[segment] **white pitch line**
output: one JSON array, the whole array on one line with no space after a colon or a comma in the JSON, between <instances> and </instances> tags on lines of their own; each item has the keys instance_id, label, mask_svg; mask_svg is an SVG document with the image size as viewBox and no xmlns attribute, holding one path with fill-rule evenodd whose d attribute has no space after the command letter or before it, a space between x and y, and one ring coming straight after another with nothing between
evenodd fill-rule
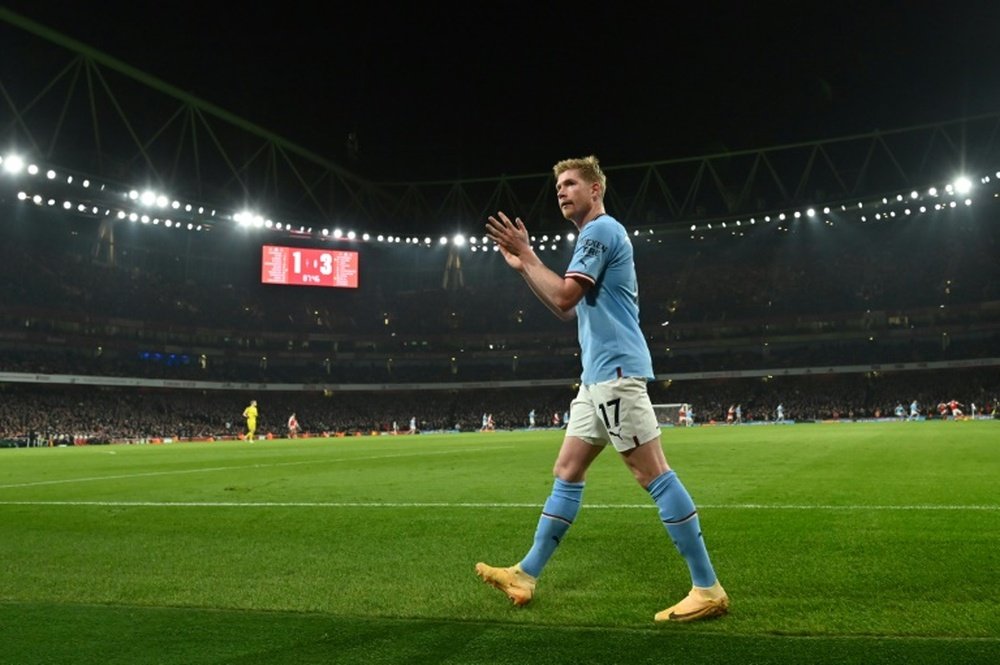
<instances>
[{"instance_id":1,"label":"white pitch line","mask_svg":"<svg viewBox=\"0 0 1000 665\"><path fill-rule=\"evenodd\" d=\"M430 452L410 453L372 456L314 459L289 462L264 463L215 467L209 467L168 471L146 472L140 473L38 481L12 484L0 485L0 489L8 489L50 485L150 477L249 469L268 468L332 462L345 462L412 457L423 457L433 455L445 455L460 452L480 452L514 447L512 446L484 448L480 447Z\"/></svg>"},{"instance_id":2,"label":"white pitch line","mask_svg":"<svg viewBox=\"0 0 1000 665\"><path fill-rule=\"evenodd\" d=\"M0 500L0 505L15 506L84 506L107 507L185 507L228 508L380 508L399 509L404 508L487 509L505 509L540 508L543 504L533 503L448 502L254 502L200 501L194 502L174 501L92 501ZM706 504L699 507L706 509L731 510L775 510L870 511L967 511L1000 512L1000 505L830 505L780 504ZM582 509L615 510L646 510L656 508L654 504L583 504Z\"/></svg>"}]
</instances>

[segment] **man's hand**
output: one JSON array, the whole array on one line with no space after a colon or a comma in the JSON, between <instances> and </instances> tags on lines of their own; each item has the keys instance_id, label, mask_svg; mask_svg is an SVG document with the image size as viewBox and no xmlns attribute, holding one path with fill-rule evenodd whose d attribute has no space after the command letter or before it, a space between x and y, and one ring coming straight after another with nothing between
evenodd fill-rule
<instances>
[{"instance_id":1,"label":"man's hand","mask_svg":"<svg viewBox=\"0 0 1000 665\"><path fill-rule=\"evenodd\" d=\"M508 265L518 271L522 271L524 267L522 258L531 254L532 250L530 246L528 233L522 221L517 217L513 222L500 210L495 217L490 215L486 226L487 234L499 247Z\"/></svg>"}]
</instances>

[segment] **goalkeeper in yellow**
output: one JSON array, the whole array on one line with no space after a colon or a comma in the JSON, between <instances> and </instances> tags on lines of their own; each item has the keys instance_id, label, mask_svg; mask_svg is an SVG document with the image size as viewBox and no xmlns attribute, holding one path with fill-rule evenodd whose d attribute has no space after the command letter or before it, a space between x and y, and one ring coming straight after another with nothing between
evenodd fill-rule
<instances>
[{"instance_id":1,"label":"goalkeeper in yellow","mask_svg":"<svg viewBox=\"0 0 1000 665\"><path fill-rule=\"evenodd\" d=\"M243 411L242 415L246 420L246 425L247 431L245 439L247 441L253 441L256 429L257 419L258 416L257 401L252 399L250 403Z\"/></svg>"}]
</instances>

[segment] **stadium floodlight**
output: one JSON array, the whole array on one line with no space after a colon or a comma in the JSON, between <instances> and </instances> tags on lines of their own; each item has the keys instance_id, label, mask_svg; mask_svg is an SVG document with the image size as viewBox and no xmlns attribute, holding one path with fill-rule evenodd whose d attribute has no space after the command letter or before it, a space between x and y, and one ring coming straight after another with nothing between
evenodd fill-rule
<instances>
[{"instance_id":1,"label":"stadium floodlight","mask_svg":"<svg viewBox=\"0 0 1000 665\"><path fill-rule=\"evenodd\" d=\"M362 235L362 239L365 241L369 241L371 236L367 233L365 233Z\"/></svg>"},{"instance_id":2,"label":"stadium floodlight","mask_svg":"<svg viewBox=\"0 0 1000 665\"><path fill-rule=\"evenodd\" d=\"M36 205L40 205L42 202L42 196L37 194L32 197L32 200Z\"/></svg>"},{"instance_id":3,"label":"stadium floodlight","mask_svg":"<svg viewBox=\"0 0 1000 665\"><path fill-rule=\"evenodd\" d=\"M464 235L460 233L453 235L452 241L453 245L457 247L463 247L466 243L466 239Z\"/></svg>"},{"instance_id":4,"label":"stadium floodlight","mask_svg":"<svg viewBox=\"0 0 1000 665\"><path fill-rule=\"evenodd\" d=\"M800 219L801 217L801 212L799 211L795 211L794 216L795 219Z\"/></svg>"},{"instance_id":5,"label":"stadium floodlight","mask_svg":"<svg viewBox=\"0 0 1000 665\"><path fill-rule=\"evenodd\" d=\"M38 166L34 164L30 164L27 168L27 172L31 175L37 175L39 171L39 167Z\"/></svg>"},{"instance_id":6,"label":"stadium floodlight","mask_svg":"<svg viewBox=\"0 0 1000 665\"><path fill-rule=\"evenodd\" d=\"M566 235L566 240L570 242L574 241L576 237L574 233L572 232L571 232Z\"/></svg>"},{"instance_id":7,"label":"stadium floodlight","mask_svg":"<svg viewBox=\"0 0 1000 665\"><path fill-rule=\"evenodd\" d=\"M445 245L449 242L448 241L447 237L443 236L442 235L439 239L439 245Z\"/></svg>"},{"instance_id":8,"label":"stadium floodlight","mask_svg":"<svg viewBox=\"0 0 1000 665\"><path fill-rule=\"evenodd\" d=\"M383 242L384 240L384 235L381 234L377 236L377 241L379 242Z\"/></svg>"},{"instance_id":9,"label":"stadium floodlight","mask_svg":"<svg viewBox=\"0 0 1000 665\"><path fill-rule=\"evenodd\" d=\"M970 206L972 205L972 201L970 198L966 198L968 199L965 199L964 203L966 206Z\"/></svg>"},{"instance_id":10,"label":"stadium floodlight","mask_svg":"<svg viewBox=\"0 0 1000 665\"><path fill-rule=\"evenodd\" d=\"M961 195L967 194L972 188L972 182L967 176L960 176L955 180L953 184L955 192Z\"/></svg>"},{"instance_id":11,"label":"stadium floodlight","mask_svg":"<svg viewBox=\"0 0 1000 665\"><path fill-rule=\"evenodd\" d=\"M166 208L169 204L169 199L164 195L161 194L156 197L156 205L161 208Z\"/></svg>"},{"instance_id":12,"label":"stadium floodlight","mask_svg":"<svg viewBox=\"0 0 1000 665\"><path fill-rule=\"evenodd\" d=\"M696 229L696 225L694 224L692 224L690 228L691 231L695 231Z\"/></svg>"},{"instance_id":13,"label":"stadium floodlight","mask_svg":"<svg viewBox=\"0 0 1000 665\"><path fill-rule=\"evenodd\" d=\"M930 187L928 191L928 195L935 197L938 195L938 191L936 187Z\"/></svg>"},{"instance_id":14,"label":"stadium floodlight","mask_svg":"<svg viewBox=\"0 0 1000 665\"><path fill-rule=\"evenodd\" d=\"M333 232L333 234L334 238L338 239L342 237L343 235L343 231L339 228L335 228Z\"/></svg>"},{"instance_id":15,"label":"stadium floodlight","mask_svg":"<svg viewBox=\"0 0 1000 665\"><path fill-rule=\"evenodd\" d=\"M139 198L140 203L146 206L152 206L156 201L157 197L156 193L150 190L146 190L142 192Z\"/></svg>"},{"instance_id":16,"label":"stadium floodlight","mask_svg":"<svg viewBox=\"0 0 1000 665\"><path fill-rule=\"evenodd\" d=\"M55 171L51 169L47 171L46 176L47 178L51 180L55 179L56 175Z\"/></svg>"},{"instance_id":17,"label":"stadium floodlight","mask_svg":"<svg viewBox=\"0 0 1000 665\"><path fill-rule=\"evenodd\" d=\"M19 191L17 196L19 200L23 201L27 199L27 195L24 191Z\"/></svg>"},{"instance_id":18,"label":"stadium floodlight","mask_svg":"<svg viewBox=\"0 0 1000 665\"><path fill-rule=\"evenodd\" d=\"M351 240L355 239L356 235L355 231L351 230L349 230L347 234L347 238Z\"/></svg>"},{"instance_id":19,"label":"stadium floodlight","mask_svg":"<svg viewBox=\"0 0 1000 665\"><path fill-rule=\"evenodd\" d=\"M3 170L8 173L15 175L21 172L24 168L24 162L23 158L16 154L14 155L8 155L3 162Z\"/></svg>"},{"instance_id":20,"label":"stadium floodlight","mask_svg":"<svg viewBox=\"0 0 1000 665\"><path fill-rule=\"evenodd\" d=\"M429 236L424 238L424 244L426 245L430 245L432 242L431 238Z\"/></svg>"},{"instance_id":21,"label":"stadium floodlight","mask_svg":"<svg viewBox=\"0 0 1000 665\"><path fill-rule=\"evenodd\" d=\"M63 202L63 209L68 210L72 209L72 203L68 200Z\"/></svg>"}]
</instances>

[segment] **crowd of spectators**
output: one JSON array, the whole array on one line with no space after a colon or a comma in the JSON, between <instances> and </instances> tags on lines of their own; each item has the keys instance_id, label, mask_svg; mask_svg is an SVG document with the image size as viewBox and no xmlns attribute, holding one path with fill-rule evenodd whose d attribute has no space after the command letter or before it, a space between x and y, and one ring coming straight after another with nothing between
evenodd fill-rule
<instances>
[{"instance_id":1,"label":"crowd of spectators","mask_svg":"<svg viewBox=\"0 0 1000 665\"><path fill-rule=\"evenodd\" d=\"M106 252L93 252L95 240L79 234L60 244L51 235L5 238L0 247L0 282L4 283L8 309L22 314L21 319L71 318L141 321L152 328L233 330L233 338L260 336L264 333L325 334L355 339L395 334L401 340L451 334L544 334L560 330L562 325L521 288L496 252L468 253L461 265L461 279L452 276L449 288L443 288L448 259L444 249L378 244L351 247L361 252L360 286L357 290L260 286L259 238L222 231L196 238L159 229L125 229L131 232L117 241L113 265ZM681 234L637 238L634 242L644 322L648 328L668 319L675 325L725 322L964 305L1000 301L1000 231L984 211L981 219L957 221L946 229L935 228L929 219L870 226L864 230L798 227L784 234L767 227L745 237L713 236L698 241ZM571 245L564 243L544 257L557 270L568 262Z\"/></svg>"},{"instance_id":2,"label":"crowd of spectators","mask_svg":"<svg viewBox=\"0 0 1000 665\"><path fill-rule=\"evenodd\" d=\"M518 282L495 252L467 253L464 262L448 261L446 248L361 244L361 286L356 290L264 286L259 283L259 237L220 230L200 235L122 224L113 247L78 219L53 215L35 224L0 220L0 284L6 301L0 315L0 371L197 381L316 385L309 393L276 392L261 400L263 429L277 429L293 409L315 431L385 431L416 416L422 429L477 429L483 412L492 412L498 427L523 426L531 409L541 414L561 413L569 402L568 388L453 393L449 388L419 392L336 392L324 398L320 385L565 379L567 387L579 373L575 328L558 322ZM995 357L1000 335L1000 229L989 206L979 213L863 226L788 225L739 234L651 234L634 239L642 318L658 374L970 360ZM7 384L0 407L0 434L6 438L82 431L95 440L223 436L235 434L244 394L214 390L125 392L78 388L34 389ZM666 396L654 385L654 400L694 402L705 419L722 419L730 403L741 403L746 418L769 419L779 401L791 418L871 417L917 398L924 410L944 398L993 403L997 387L988 372L968 384L950 385L962 372L943 373L923 382L923 372L898 372L876 382L862 372L833 378L675 382ZM569 260L569 244L546 250L545 261L557 270Z\"/></svg>"},{"instance_id":3,"label":"crowd of spectators","mask_svg":"<svg viewBox=\"0 0 1000 665\"><path fill-rule=\"evenodd\" d=\"M481 428L483 414L491 414L498 429L517 429L529 426L529 412L535 411L537 427L550 426L556 414L561 422L575 393L573 386L503 389L341 392L243 392L200 390L134 390L47 386L8 386L0 396L0 440L43 443L82 440L95 443L222 438L234 438L245 431L241 413L252 398L259 404L258 433L284 437L288 415L295 412L304 431L317 435L406 432L413 417L420 431L473 431ZM698 424L724 422L730 405L740 405L744 422L773 422L779 403L787 420L804 421L893 417L895 407L917 401L922 417L938 417L937 404L955 399L967 406L966 415L974 403L980 415L993 415L1000 397L1000 374L993 368L926 372L912 371L876 375L844 374L805 377L793 376L747 379L658 382L650 385L650 398L657 404L692 403ZM673 423L673 412L665 413L663 423Z\"/></svg>"}]
</instances>

